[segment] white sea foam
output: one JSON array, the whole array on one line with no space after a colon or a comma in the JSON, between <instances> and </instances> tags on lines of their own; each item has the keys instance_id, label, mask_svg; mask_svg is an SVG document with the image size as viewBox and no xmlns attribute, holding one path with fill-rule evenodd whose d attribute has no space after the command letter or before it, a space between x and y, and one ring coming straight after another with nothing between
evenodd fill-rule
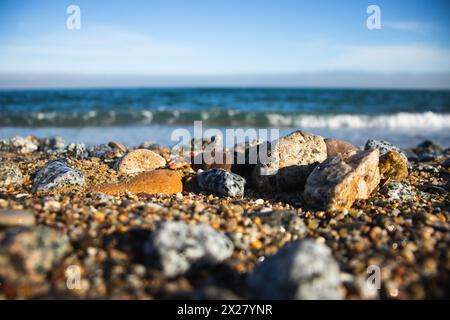
<instances>
[{"instance_id":1,"label":"white sea foam","mask_svg":"<svg viewBox=\"0 0 450 320\"><path fill-rule=\"evenodd\" d=\"M270 125L284 127L288 126L306 128L328 128L332 129L347 128L364 129L362 128L375 129L444 129L450 128L450 114L443 114L431 112L423 113L403 113L375 115L359 114L318 115L292 115L268 114L267 116Z\"/></svg>"}]
</instances>

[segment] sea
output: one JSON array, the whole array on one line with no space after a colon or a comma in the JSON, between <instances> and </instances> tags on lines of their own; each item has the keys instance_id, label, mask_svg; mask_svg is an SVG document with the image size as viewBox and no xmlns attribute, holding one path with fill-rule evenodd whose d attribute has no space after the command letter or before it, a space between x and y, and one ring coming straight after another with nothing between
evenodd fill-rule
<instances>
[{"instance_id":1,"label":"sea","mask_svg":"<svg viewBox=\"0 0 450 320\"><path fill-rule=\"evenodd\" d=\"M203 129L214 128L225 134L225 129L279 129L280 135L301 129L326 137L333 137L349 141L358 146L364 145L367 139L385 139L401 147L412 147L425 140L431 140L446 147L450 147L450 91L428 90L325 89L257 88L127 88L121 89L15 90L0 91L0 138L33 135L40 137L62 136L67 142L83 143L89 145L118 141L128 146L136 146L145 141L152 141L168 147L179 143L173 139L173 131L181 128L193 133L193 121L202 121Z\"/></svg>"}]
</instances>

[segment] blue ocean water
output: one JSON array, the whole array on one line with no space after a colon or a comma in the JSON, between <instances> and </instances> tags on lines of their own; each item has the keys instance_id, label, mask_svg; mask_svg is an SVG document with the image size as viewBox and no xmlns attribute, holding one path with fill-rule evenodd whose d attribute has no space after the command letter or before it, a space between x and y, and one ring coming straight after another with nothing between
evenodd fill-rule
<instances>
[{"instance_id":1,"label":"blue ocean water","mask_svg":"<svg viewBox=\"0 0 450 320\"><path fill-rule=\"evenodd\" d=\"M170 144L170 133L177 128L192 130L193 121L202 119L204 127L227 128L278 128L284 133L297 129L303 129L329 137L339 137L361 145L368 138L383 138L404 146L411 146L425 139L432 139L446 146L450 145L450 91L317 89L210 89L99 89L79 90L26 90L0 91L0 137L31 134L39 136L62 135L66 140L91 144L117 140L130 145L135 145L149 139L162 144Z\"/></svg>"}]
</instances>

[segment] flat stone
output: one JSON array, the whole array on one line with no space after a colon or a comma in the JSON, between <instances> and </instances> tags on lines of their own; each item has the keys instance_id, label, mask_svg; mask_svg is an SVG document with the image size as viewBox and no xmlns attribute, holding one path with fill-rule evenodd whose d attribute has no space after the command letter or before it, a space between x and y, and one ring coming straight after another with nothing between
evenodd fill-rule
<instances>
[{"instance_id":1,"label":"flat stone","mask_svg":"<svg viewBox=\"0 0 450 320\"><path fill-rule=\"evenodd\" d=\"M350 153L329 158L324 162L315 168L307 180L304 193L304 198L310 206L323 210L338 210L349 209L356 199L367 199L380 182L380 177L378 165L379 161L379 151L376 149Z\"/></svg>"},{"instance_id":2,"label":"flat stone","mask_svg":"<svg viewBox=\"0 0 450 320\"><path fill-rule=\"evenodd\" d=\"M23 183L23 179L24 181L23 175L20 169L16 164L12 162L0 161L0 188L6 188L12 186L21 186Z\"/></svg>"},{"instance_id":3,"label":"flat stone","mask_svg":"<svg viewBox=\"0 0 450 320\"><path fill-rule=\"evenodd\" d=\"M26 210L11 210L8 209L4 210L0 210L0 226L12 227L17 226L31 226L35 225L35 218L34 214L30 211Z\"/></svg>"},{"instance_id":4,"label":"flat stone","mask_svg":"<svg viewBox=\"0 0 450 320\"><path fill-rule=\"evenodd\" d=\"M205 265L213 265L221 262L230 257L233 251L233 245L230 239L223 234L204 224L191 225L181 221L165 222L153 233L145 245L145 252L150 261L155 261L155 257L164 274L169 277L174 277L185 273L194 266Z\"/></svg>"},{"instance_id":5,"label":"flat stone","mask_svg":"<svg viewBox=\"0 0 450 320\"><path fill-rule=\"evenodd\" d=\"M66 187L71 186L84 186L84 179L83 175L79 170L71 168L68 164L67 160L63 158L59 158L54 160L48 161L37 173L33 181L32 192L47 192L52 190Z\"/></svg>"},{"instance_id":6,"label":"flat stone","mask_svg":"<svg viewBox=\"0 0 450 320\"><path fill-rule=\"evenodd\" d=\"M358 151L359 149L355 146L347 141L336 139L330 138L324 139L324 140L327 147L327 158L332 157L340 154L344 154L348 152L354 151Z\"/></svg>"},{"instance_id":7,"label":"flat stone","mask_svg":"<svg viewBox=\"0 0 450 320\"><path fill-rule=\"evenodd\" d=\"M233 197L243 197L244 193L245 184L246 182L244 178L236 174L231 173L224 170L215 168L210 170L201 172L197 174L197 180L199 187L203 190L211 192L219 195Z\"/></svg>"},{"instance_id":8,"label":"flat stone","mask_svg":"<svg viewBox=\"0 0 450 320\"><path fill-rule=\"evenodd\" d=\"M327 159L327 147L322 137L303 131L296 131L271 143L270 155L258 163L255 168L253 174L253 182L260 190L267 191L302 191L307 178L316 165Z\"/></svg>"},{"instance_id":9,"label":"flat stone","mask_svg":"<svg viewBox=\"0 0 450 320\"><path fill-rule=\"evenodd\" d=\"M133 174L147 171L151 171L166 166L166 160L158 154L150 150L144 149L137 149L132 151L131 151L118 160L116 165L116 169L120 172L126 174Z\"/></svg>"},{"instance_id":10,"label":"flat stone","mask_svg":"<svg viewBox=\"0 0 450 320\"><path fill-rule=\"evenodd\" d=\"M42 226L38 226L32 229L19 227L17 228L8 229L0 241L0 278L6 283L13 286L17 286L23 284L32 284L41 283L47 280L48 274L57 267L61 260L71 249L71 247L67 237L50 228Z\"/></svg>"},{"instance_id":11,"label":"flat stone","mask_svg":"<svg viewBox=\"0 0 450 320\"><path fill-rule=\"evenodd\" d=\"M336 300L342 298L339 266L331 255L331 251L326 245L318 243L310 239L296 241L279 250L276 254L268 258L257 266L250 275L248 282L251 293L258 299L287 299L310 300Z\"/></svg>"},{"instance_id":12,"label":"flat stone","mask_svg":"<svg viewBox=\"0 0 450 320\"><path fill-rule=\"evenodd\" d=\"M181 174L177 171L162 169L158 169L152 171L140 173L128 181L120 183L99 185L92 187L88 190L88 193L100 192L111 195L123 193L127 191L133 193L142 193L153 194L157 193L168 194L173 194L182 192L183 188Z\"/></svg>"}]
</instances>

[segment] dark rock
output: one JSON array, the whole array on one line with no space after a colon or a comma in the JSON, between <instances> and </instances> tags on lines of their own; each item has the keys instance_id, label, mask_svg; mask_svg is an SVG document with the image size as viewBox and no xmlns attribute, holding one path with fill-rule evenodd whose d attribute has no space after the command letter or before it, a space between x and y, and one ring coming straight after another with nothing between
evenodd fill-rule
<instances>
[{"instance_id":1,"label":"dark rock","mask_svg":"<svg viewBox=\"0 0 450 320\"><path fill-rule=\"evenodd\" d=\"M342 299L342 294L340 288L340 274L338 265L331 255L329 248L323 244L318 243L313 240L308 239L296 241L279 250L276 254L268 258L257 266L250 275L248 282L251 294L257 298L266 299L298 299L303 300Z\"/></svg>"},{"instance_id":2,"label":"dark rock","mask_svg":"<svg viewBox=\"0 0 450 320\"><path fill-rule=\"evenodd\" d=\"M33 185L32 192L47 192L51 190L65 187L70 186L80 186L84 185L84 179L83 174L79 171L68 166L67 160L63 158L59 158L54 160L48 161L43 168L38 171L33 181Z\"/></svg>"},{"instance_id":3,"label":"dark rock","mask_svg":"<svg viewBox=\"0 0 450 320\"><path fill-rule=\"evenodd\" d=\"M207 191L220 195L224 196L237 197L243 197L244 193L245 183L246 183L245 179L238 175L226 171L222 169L216 169L218 168L205 171L201 172L197 174L197 181L200 188Z\"/></svg>"},{"instance_id":4,"label":"dark rock","mask_svg":"<svg viewBox=\"0 0 450 320\"><path fill-rule=\"evenodd\" d=\"M113 152L114 150L109 145L105 144L101 144L99 145L91 146L87 148L88 155L91 157L102 158L103 158L109 153Z\"/></svg>"}]
</instances>

